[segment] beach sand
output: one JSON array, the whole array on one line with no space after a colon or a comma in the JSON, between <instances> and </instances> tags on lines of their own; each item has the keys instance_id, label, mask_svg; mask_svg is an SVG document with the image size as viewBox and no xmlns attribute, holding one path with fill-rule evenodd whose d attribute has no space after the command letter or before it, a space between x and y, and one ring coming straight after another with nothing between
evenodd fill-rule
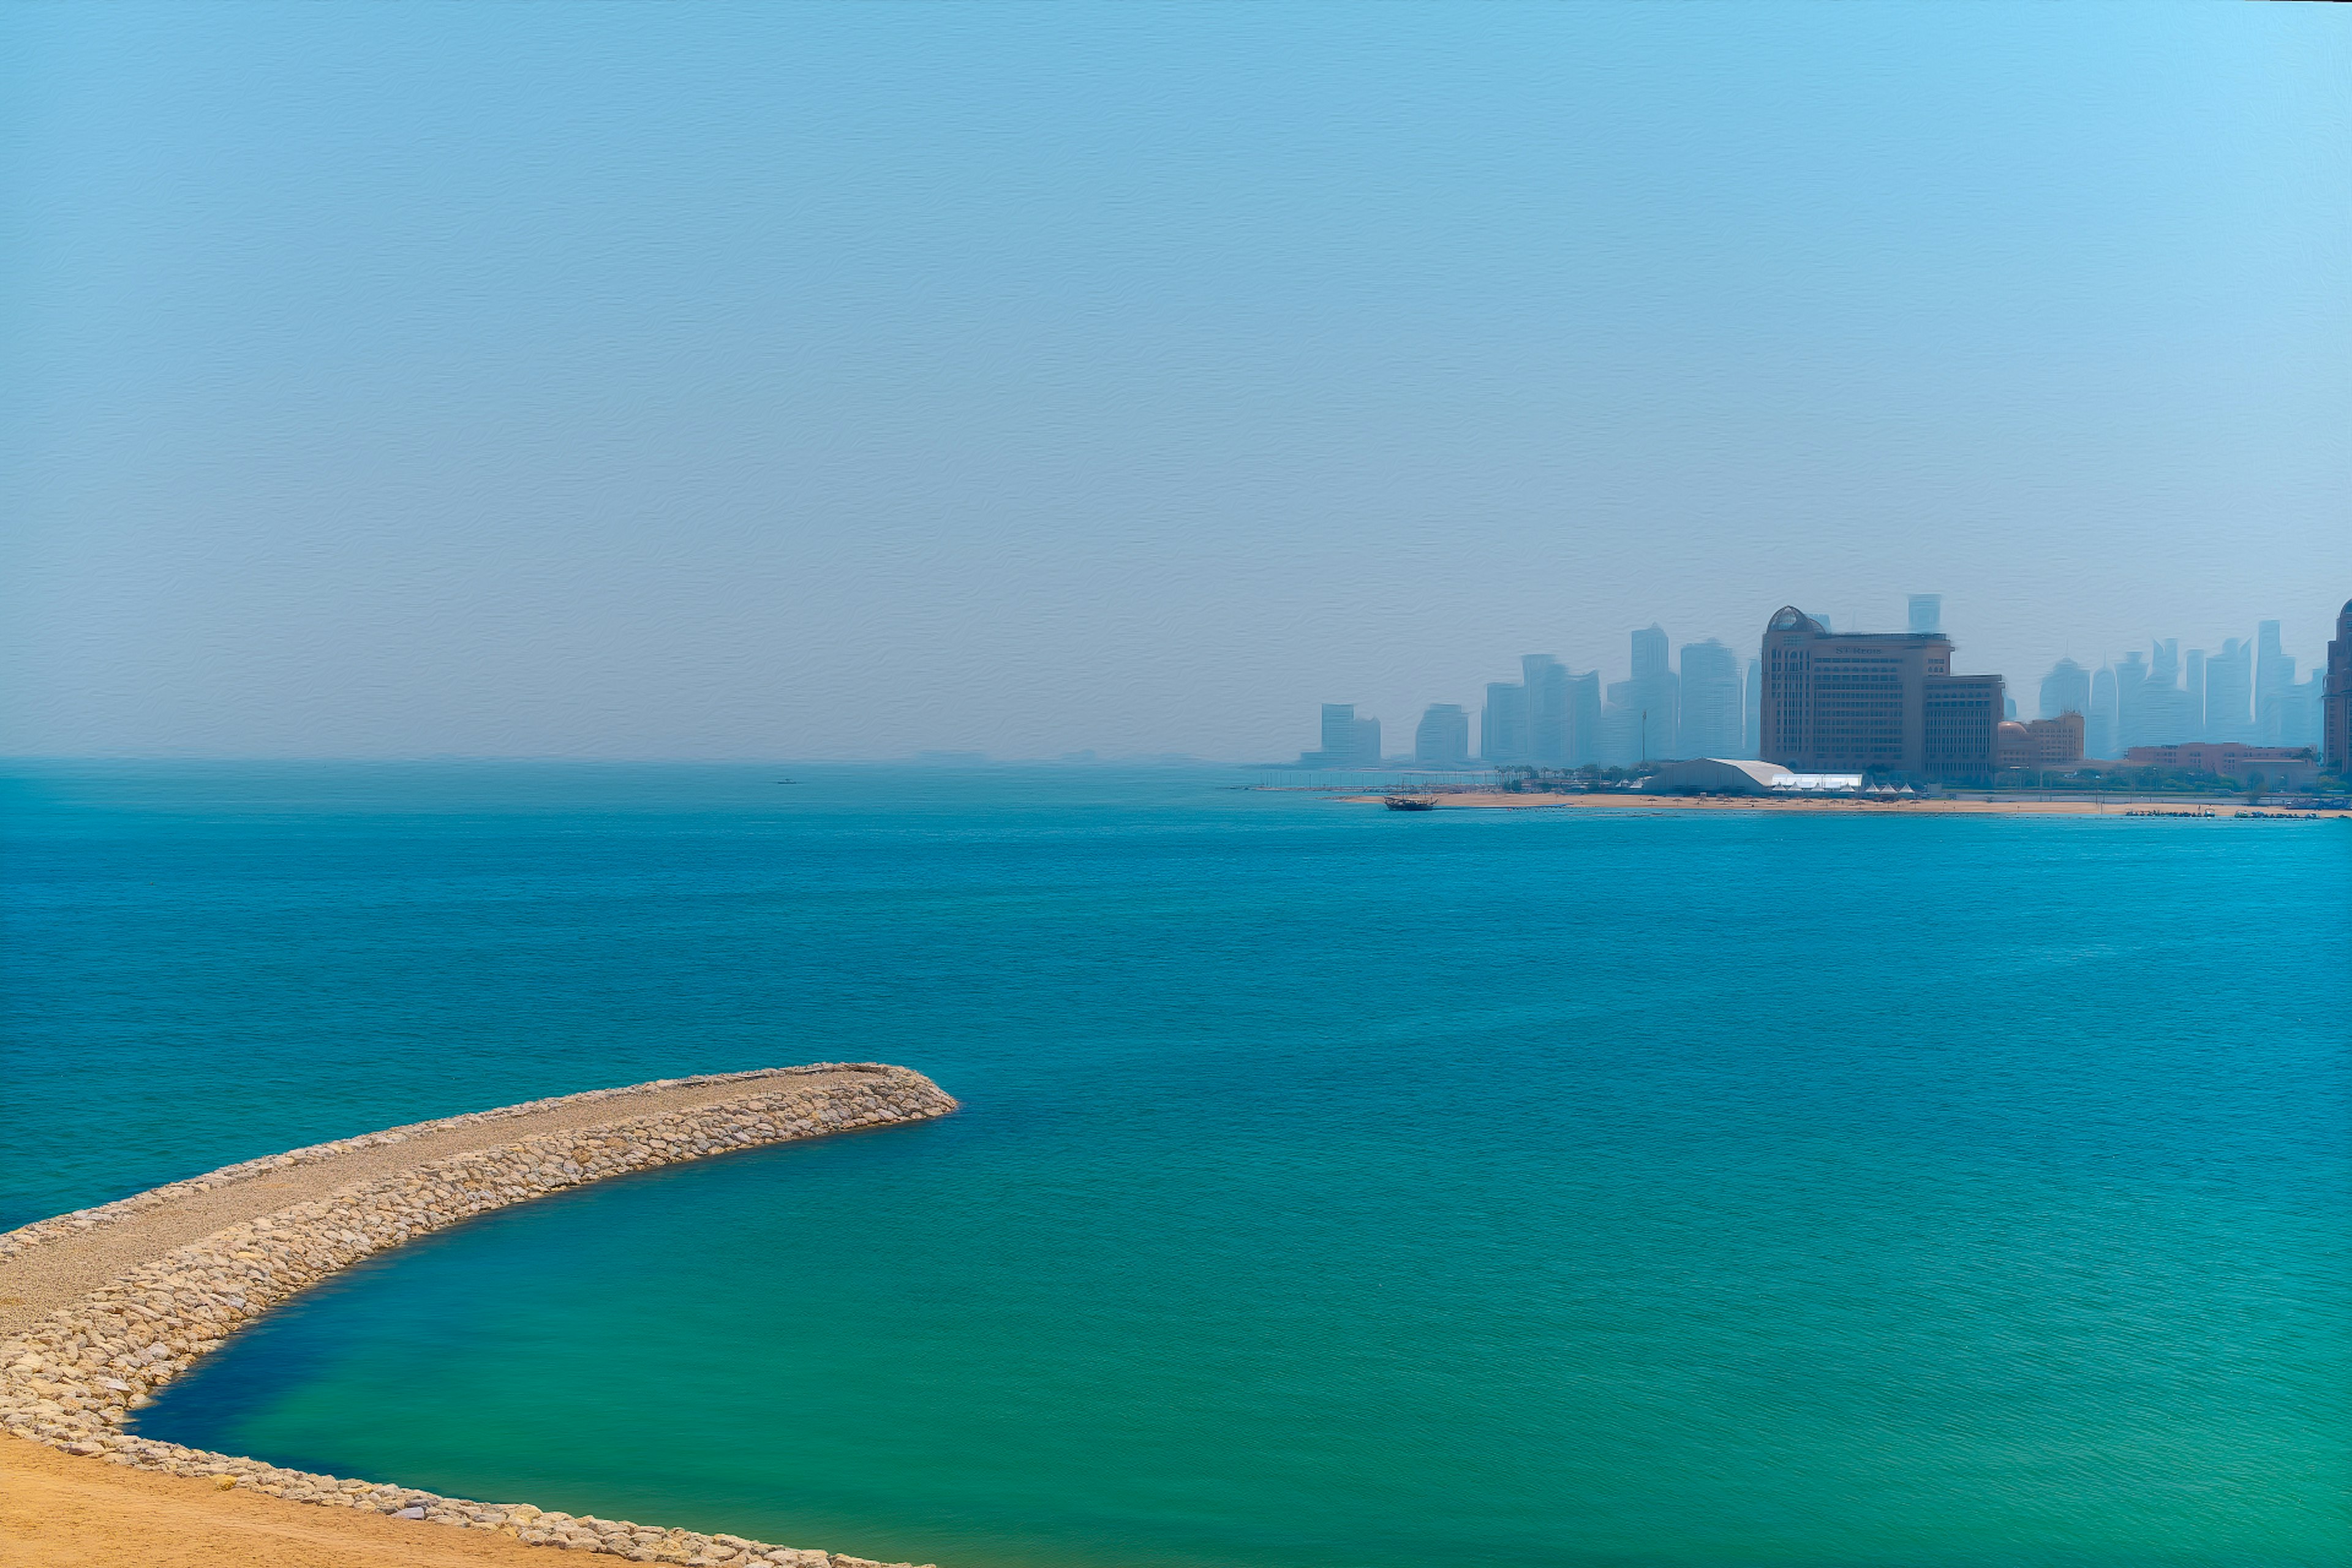
<instances>
[{"instance_id":1,"label":"beach sand","mask_svg":"<svg viewBox=\"0 0 2352 1568\"><path fill-rule=\"evenodd\" d=\"M2153 799L1926 799L1871 800L1753 796L1696 796L1617 793L1549 795L1496 792L1469 792L1434 796L1439 809L1538 809L1542 808L1738 811L1889 815L1992 815L2121 816L2131 811L2212 812L2216 819L2251 813L2276 814L2279 808L2203 802ZM1334 796L1344 803L1379 805L1384 797L1377 794ZM2317 815L2339 818L2352 813L2327 810Z\"/></svg>"},{"instance_id":2,"label":"beach sand","mask_svg":"<svg viewBox=\"0 0 2352 1568\"><path fill-rule=\"evenodd\" d=\"M63 1454L32 1442L0 1434L0 1564L7 1568L441 1568L550 1560L552 1554L496 1533L282 1500L243 1489L221 1491L210 1480L170 1476Z\"/></svg>"}]
</instances>

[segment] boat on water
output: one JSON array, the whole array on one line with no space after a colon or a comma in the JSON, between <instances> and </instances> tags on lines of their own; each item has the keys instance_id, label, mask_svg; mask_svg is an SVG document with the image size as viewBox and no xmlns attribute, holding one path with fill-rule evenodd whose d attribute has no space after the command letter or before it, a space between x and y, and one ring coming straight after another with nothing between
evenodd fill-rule
<instances>
[{"instance_id":1,"label":"boat on water","mask_svg":"<svg viewBox=\"0 0 2352 1568\"><path fill-rule=\"evenodd\" d=\"M1383 803L1387 809L1394 811L1428 811L1435 809L1437 802L1433 795L1390 795L1383 797Z\"/></svg>"}]
</instances>

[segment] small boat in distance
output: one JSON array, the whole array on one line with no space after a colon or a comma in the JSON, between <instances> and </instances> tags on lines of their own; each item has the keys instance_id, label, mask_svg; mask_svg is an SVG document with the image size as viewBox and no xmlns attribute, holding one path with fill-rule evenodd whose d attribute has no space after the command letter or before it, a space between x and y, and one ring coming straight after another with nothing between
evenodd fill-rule
<instances>
[{"instance_id":1,"label":"small boat in distance","mask_svg":"<svg viewBox=\"0 0 2352 1568\"><path fill-rule=\"evenodd\" d=\"M1429 811L1436 808L1437 803L1435 795L1421 795L1398 794L1383 796L1383 803L1387 809L1394 811Z\"/></svg>"}]
</instances>

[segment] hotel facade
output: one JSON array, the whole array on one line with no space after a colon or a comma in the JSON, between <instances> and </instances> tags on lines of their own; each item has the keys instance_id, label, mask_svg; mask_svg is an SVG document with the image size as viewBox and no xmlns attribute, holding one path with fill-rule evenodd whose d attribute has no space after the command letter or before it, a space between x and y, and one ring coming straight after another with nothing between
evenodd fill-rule
<instances>
[{"instance_id":1,"label":"hotel facade","mask_svg":"<svg viewBox=\"0 0 2352 1568\"><path fill-rule=\"evenodd\" d=\"M2006 711L2004 683L1999 675L1953 676L1950 641L1939 632L1835 635L1795 607L1784 607L1770 619L1762 639L1759 754L1763 760L1808 773L1878 771L1941 779L1989 781L1998 766L1997 733Z\"/></svg>"}]
</instances>

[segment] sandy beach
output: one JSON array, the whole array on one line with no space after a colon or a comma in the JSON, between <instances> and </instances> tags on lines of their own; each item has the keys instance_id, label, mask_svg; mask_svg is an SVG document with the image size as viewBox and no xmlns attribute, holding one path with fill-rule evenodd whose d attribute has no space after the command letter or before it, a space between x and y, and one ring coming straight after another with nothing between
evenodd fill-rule
<instances>
[{"instance_id":1,"label":"sandy beach","mask_svg":"<svg viewBox=\"0 0 2352 1568\"><path fill-rule=\"evenodd\" d=\"M63 1454L33 1442L0 1435L0 1563L9 1568L441 1568L548 1559L514 1539L491 1531L463 1530L354 1510L310 1506L239 1488L225 1490L206 1479L160 1474Z\"/></svg>"},{"instance_id":2,"label":"sandy beach","mask_svg":"<svg viewBox=\"0 0 2352 1568\"><path fill-rule=\"evenodd\" d=\"M1438 809L1598 809L1660 811L1738 811L1883 815L2123 816L2132 813L2210 813L2213 818L2286 815L2281 808L2197 801L2054 799L1860 799L1754 796L1698 796L1612 793L1542 794L1492 792L1467 792L1435 795ZM1369 794L1333 796L1341 803L1379 805L1385 796ZM2331 810L2312 814L2328 817L2352 816L2352 811Z\"/></svg>"}]
</instances>

